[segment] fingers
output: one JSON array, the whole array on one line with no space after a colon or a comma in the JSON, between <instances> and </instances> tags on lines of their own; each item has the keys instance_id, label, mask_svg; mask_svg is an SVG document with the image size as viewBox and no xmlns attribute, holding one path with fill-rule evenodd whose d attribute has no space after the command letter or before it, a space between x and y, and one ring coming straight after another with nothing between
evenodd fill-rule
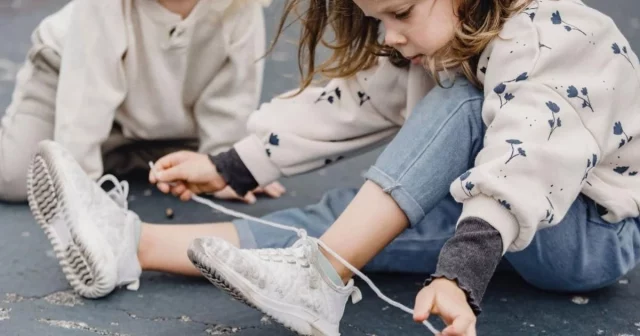
<instances>
[{"instance_id":1,"label":"fingers","mask_svg":"<svg viewBox=\"0 0 640 336\"><path fill-rule=\"evenodd\" d=\"M235 193L235 191L230 187L228 186L223 189L214 193L213 196L219 199L223 199L227 200L230 199L234 199L241 200L242 198Z\"/></svg>"},{"instance_id":2,"label":"fingers","mask_svg":"<svg viewBox=\"0 0 640 336\"><path fill-rule=\"evenodd\" d=\"M264 187L261 187L257 188L252 192L257 193L264 193L273 198L278 198L282 196L286 191L286 189L283 185L278 182L274 182Z\"/></svg>"},{"instance_id":3,"label":"fingers","mask_svg":"<svg viewBox=\"0 0 640 336\"><path fill-rule=\"evenodd\" d=\"M186 190L179 196L180 200L186 202L192 199L193 194L190 190Z\"/></svg>"},{"instance_id":4,"label":"fingers","mask_svg":"<svg viewBox=\"0 0 640 336\"><path fill-rule=\"evenodd\" d=\"M160 182L156 184L157 188L162 192L166 194L168 194L169 193L171 189L169 184L161 182Z\"/></svg>"},{"instance_id":5,"label":"fingers","mask_svg":"<svg viewBox=\"0 0 640 336\"><path fill-rule=\"evenodd\" d=\"M248 204L255 204L257 201L257 199L253 192L249 192L242 198L240 199L244 202Z\"/></svg>"},{"instance_id":6,"label":"fingers","mask_svg":"<svg viewBox=\"0 0 640 336\"><path fill-rule=\"evenodd\" d=\"M475 317L461 315L456 317L450 325L442 331L442 336L475 336Z\"/></svg>"},{"instance_id":7,"label":"fingers","mask_svg":"<svg viewBox=\"0 0 640 336\"><path fill-rule=\"evenodd\" d=\"M172 167L177 165L184 161L186 156L188 155L188 151L179 151L164 156L154 163L154 168L157 170L165 170Z\"/></svg>"},{"instance_id":8,"label":"fingers","mask_svg":"<svg viewBox=\"0 0 640 336\"><path fill-rule=\"evenodd\" d=\"M426 320L427 320L433 308L435 293L427 287L421 290L416 299L414 310L414 321L421 323Z\"/></svg>"},{"instance_id":9,"label":"fingers","mask_svg":"<svg viewBox=\"0 0 640 336\"><path fill-rule=\"evenodd\" d=\"M175 196L177 197L184 193L187 189L186 185L182 182L176 182L171 188L171 193Z\"/></svg>"},{"instance_id":10,"label":"fingers","mask_svg":"<svg viewBox=\"0 0 640 336\"><path fill-rule=\"evenodd\" d=\"M188 181L189 179L188 173L185 165L179 165L160 171L156 171L155 175L158 182L165 182L184 181Z\"/></svg>"},{"instance_id":11,"label":"fingers","mask_svg":"<svg viewBox=\"0 0 640 336\"><path fill-rule=\"evenodd\" d=\"M285 187L278 182L273 182L265 187L265 193L269 196L273 198L278 198L282 196L286 191Z\"/></svg>"}]
</instances>

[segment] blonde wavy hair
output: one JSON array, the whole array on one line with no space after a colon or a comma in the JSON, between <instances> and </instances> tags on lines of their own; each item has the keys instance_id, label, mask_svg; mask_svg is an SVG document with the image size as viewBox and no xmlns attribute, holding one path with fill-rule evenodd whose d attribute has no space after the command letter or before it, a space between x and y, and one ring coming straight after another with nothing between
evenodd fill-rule
<instances>
[{"instance_id":1,"label":"blonde wavy hair","mask_svg":"<svg viewBox=\"0 0 640 336\"><path fill-rule=\"evenodd\" d=\"M301 32L298 49L298 64L301 80L299 93L310 85L317 74L327 78L344 78L353 76L358 72L369 68L375 64L377 56L388 57L396 67L407 67L410 63L397 50L382 43L380 33L380 22L374 18L366 17L362 10L351 0L286 0L282 18L277 28L276 37L268 52L272 51L284 31L291 23L287 23L290 15L295 15L294 21L301 22ZM454 38L443 48L427 60L425 65L440 84L437 74L439 70L459 68L464 76L477 87L483 87L476 75L477 66L479 57L490 41L500 33L506 20L523 9L531 0L457 0L457 13L460 23L455 32ZM323 45L332 51L331 57L316 66L315 53L318 45ZM333 40L329 41L324 38L329 28L333 34ZM303 9L303 4L308 2L308 6Z\"/></svg>"}]
</instances>

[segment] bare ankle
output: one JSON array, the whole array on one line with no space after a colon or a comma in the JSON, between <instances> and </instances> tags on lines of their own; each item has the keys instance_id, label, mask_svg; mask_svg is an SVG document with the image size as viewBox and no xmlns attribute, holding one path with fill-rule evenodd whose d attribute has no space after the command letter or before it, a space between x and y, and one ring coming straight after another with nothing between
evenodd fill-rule
<instances>
[{"instance_id":1,"label":"bare ankle","mask_svg":"<svg viewBox=\"0 0 640 336\"><path fill-rule=\"evenodd\" d=\"M140 264L143 270L148 269L148 262L147 262L149 254L153 249L152 244L154 243L154 239L152 237L152 225L144 223L142 223L140 229L140 236L138 244L137 255Z\"/></svg>"},{"instance_id":2,"label":"bare ankle","mask_svg":"<svg viewBox=\"0 0 640 336\"><path fill-rule=\"evenodd\" d=\"M339 276L342 280L344 284L348 283L351 278L353 277L353 273L338 260L336 259L322 247L318 247L320 251L331 264Z\"/></svg>"}]
</instances>

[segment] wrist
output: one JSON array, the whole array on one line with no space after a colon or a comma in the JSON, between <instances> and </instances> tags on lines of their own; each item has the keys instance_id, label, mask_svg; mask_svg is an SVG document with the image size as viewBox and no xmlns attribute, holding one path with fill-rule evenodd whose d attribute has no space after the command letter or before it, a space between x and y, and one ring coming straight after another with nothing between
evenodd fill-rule
<instances>
[{"instance_id":1,"label":"wrist","mask_svg":"<svg viewBox=\"0 0 640 336\"><path fill-rule=\"evenodd\" d=\"M467 299L467 295L466 294L458 284L457 281L448 279L449 278L442 277L440 278L435 278L431 283L431 285L442 287L444 287L450 289L454 292L459 296L465 300Z\"/></svg>"},{"instance_id":2,"label":"wrist","mask_svg":"<svg viewBox=\"0 0 640 336\"><path fill-rule=\"evenodd\" d=\"M210 167L210 176L211 176L209 185L210 184L213 190L221 190L225 188L228 184L227 182L222 175L221 175L216 166L212 161L209 161L211 166Z\"/></svg>"}]
</instances>

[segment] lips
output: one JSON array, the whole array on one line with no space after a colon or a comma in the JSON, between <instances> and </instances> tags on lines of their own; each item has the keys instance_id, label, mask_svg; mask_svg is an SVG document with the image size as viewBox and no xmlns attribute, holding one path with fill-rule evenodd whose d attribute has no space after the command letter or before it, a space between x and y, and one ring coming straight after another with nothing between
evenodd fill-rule
<instances>
[{"instance_id":1,"label":"lips","mask_svg":"<svg viewBox=\"0 0 640 336\"><path fill-rule=\"evenodd\" d=\"M411 61L412 64L420 64L422 60L423 55L421 54L410 57L406 57Z\"/></svg>"}]
</instances>

